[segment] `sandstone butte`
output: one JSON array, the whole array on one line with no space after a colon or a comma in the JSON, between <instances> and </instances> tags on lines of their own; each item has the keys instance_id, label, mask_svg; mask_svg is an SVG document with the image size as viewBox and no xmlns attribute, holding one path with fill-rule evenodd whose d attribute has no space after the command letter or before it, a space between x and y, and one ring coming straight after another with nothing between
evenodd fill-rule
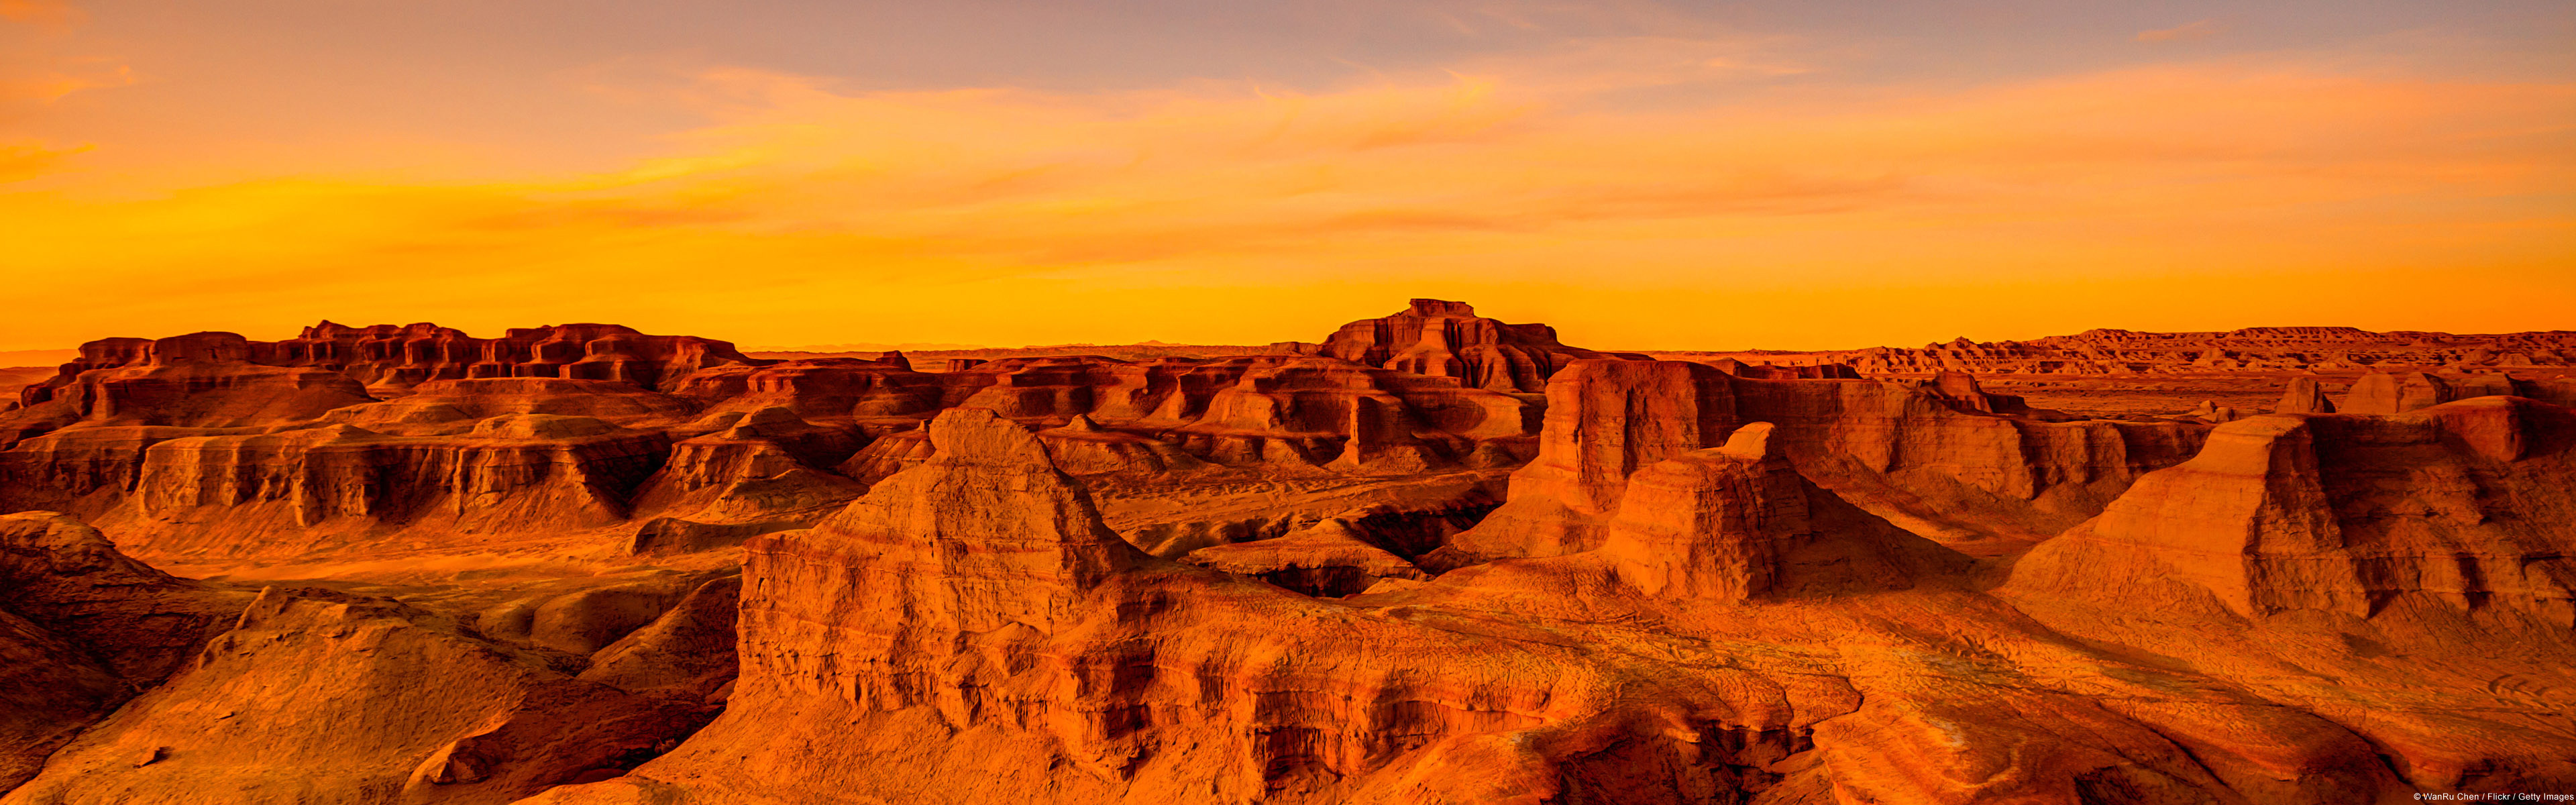
<instances>
[{"instance_id":1,"label":"sandstone butte","mask_svg":"<svg viewBox=\"0 0 2576 805\"><path fill-rule=\"evenodd\" d=\"M1767 803L2401 803L2423 794L2576 794L2576 386L2563 379L2576 333L2469 336L2294 327L2176 335L2105 330L2041 341L1820 354L1607 352L1565 346L1548 327L1486 320L1463 303L1415 299L1404 312L1241 354L998 354L977 358L753 357L719 341L588 324L520 329L490 340L431 325L314 328L274 344L223 333L91 342L0 414L0 805L94 803Z\"/></svg>"}]
</instances>

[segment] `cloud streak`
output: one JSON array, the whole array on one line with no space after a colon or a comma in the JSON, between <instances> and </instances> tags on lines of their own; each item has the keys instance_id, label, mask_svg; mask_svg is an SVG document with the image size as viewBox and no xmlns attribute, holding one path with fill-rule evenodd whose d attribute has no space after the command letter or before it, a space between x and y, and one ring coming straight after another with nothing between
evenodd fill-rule
<instances>
[{"instance_id":1,"label":"cloud streak","mask_svg":"<svg viewBox=\"0 0 2576 805\"><path fill-rule=\"evenodd\" d=\"M2154 43L2201 40L2214 36L2225 31L2229 26L2215 19L2204 19L2171 28L2142 31L2135 35L2134 41Z\"/></svg>"},{"instance_id":2,"label":"cloud streak","mask_svg":"<svg viewBox=\"0 0 2576 805\"><path fill-rule=\"evenodd\" d=\"M63 0L0 0L0 21L55 26L75 24L81 18L79 11Z\"/></svg>"}]
</instances>

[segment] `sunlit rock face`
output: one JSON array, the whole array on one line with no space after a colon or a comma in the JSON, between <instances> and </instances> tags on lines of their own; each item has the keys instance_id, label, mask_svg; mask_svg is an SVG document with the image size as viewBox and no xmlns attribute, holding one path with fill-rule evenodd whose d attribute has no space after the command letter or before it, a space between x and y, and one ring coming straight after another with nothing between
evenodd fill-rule
<instances>
[{"instance_id":1,"label":"sunlit rock face","mask_svg":"<svg viewBox=\"0 0 2576 805\"><path fill-rule=\"evenodd\" d=\"M2400 350L2344 328L2261 328L2225 334L2096 333L2002 348L1969 343L1819 362L1770 354L1666 360L1564 347L1549 328L1479 319L1464 303L1418 300L1405 312L1245 356L1126 351L920 361L896 354L764 360L707 339L571 324L476 340L442 327L319 327L280 343L216 333L98 341L0 417L0 803L1292 803L2323 803L2412 801L2416 792L2576 791L2576 743L2561 730L2576 684L2574 386L2545 374L2555 335L2496 336L2485 354L2424 333ZM2091 394L2125 394L2108 414L2070 413Z\"/></svg>"},{"instance_id":2,"label":"sunlit rock face","mask_svg":"<svg viewBox=\"0 0 2576 805\"><path fill-rule=\"evenodd\" d=\"M1459 378L1469 387L1496 391L1543 392L1547 379L1572 361L1611 355L1561 344L1554 329L1542 324L1510 324L1477 316L1469 303L1415 298L1406 310L1389 316L1346 324L1315 349L1321 355L1415 374Z\"/></svg>"}]
</instances>

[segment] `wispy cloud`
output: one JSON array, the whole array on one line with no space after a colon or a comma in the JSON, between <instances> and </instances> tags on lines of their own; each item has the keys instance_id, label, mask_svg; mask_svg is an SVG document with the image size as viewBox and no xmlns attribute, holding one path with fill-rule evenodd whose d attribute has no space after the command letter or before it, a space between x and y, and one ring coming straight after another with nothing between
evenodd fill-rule
<instances>
[{"instance_id":1,"label":"wispy cloud","mask_svg":"<svg viewBox=\"0 0 2576 805\"><path fill-rule=\"evenodd\" d=\"M0 25L0 63L0 122L17 116L11 106L50 103L72 93L84 90L129 85L136 81L132 69L120 61L66 50L65 42L74 27L84 21L80 11L63 0L0 0L0 22L27 24L33 28L12 30Z\"/></svg>"},{"instance_id":2,"label":"wispy cloud","mask_svg":"<svg viewBox=\"0 0 2576 805\"><path fill-rule=\"evenodd\" d=\"M41 102L52 102L72 93L85 90L126 86L135 83L134 73L129 66L92 59L62 59L38 64L0 62L0 102L31 100Z\"/></svg>"},{"instance_id":3,"label":"wispy cloud","mask_svg":"<svg viewBox=\"0 0 2576 805\"><path fill-rule=\"evenodd\" d=\"M80 12L64 0L0 0L0 20L11 22L44 25L68 25L80 21Z\"/></svg>"},{"instance_id":4,"label":"wispy cloud","mask_svg":"<svg viewBox=\"0 0 2576 805\"><path fill-rule=\"evenodd\" d=\"M0 186L48 173L68 156L91 149L87 146L72 148L50 148L37 143L24 142L11 144L0 144Z\"/></svg>"},{"instance_id":5,"label":"wispy cloud","mask_svg":"<svg viewBox=\"0 0 2576 805\"><path fill-rule=\"evenodd\" d=\"M2202 40L2223 32L2228 28L2227 24L2214 18L2199 20L2171 28L2142 31L2135 35L2134 40L2141 42L2168 42Z\"/></svg>"}]
</instances>

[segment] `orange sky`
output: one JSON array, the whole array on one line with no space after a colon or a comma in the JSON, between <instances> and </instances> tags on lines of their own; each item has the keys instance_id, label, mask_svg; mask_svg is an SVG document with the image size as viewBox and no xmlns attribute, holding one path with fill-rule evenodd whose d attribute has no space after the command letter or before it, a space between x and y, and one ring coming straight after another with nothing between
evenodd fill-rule
<instances>
[{"instance_id":1,"label":"orange sky","mask_svg":"<svg viewBox=\"0 0 2576 805\"><path fill-rule=\"evenodd\" d=\"M1953 70L1969 57L1892 33L1722 21L1500 19L1509 42L1368 43L1381 62L1325 68L1275 55L1220 76L1177 55L1093 75L951 65L933 48L903 80L691 47L684 30L623 53L529 51L428 62L391 40L380 57L281 22L189 37L276 35L253 57L136 23L150 6L0 1L0 269L12 302L0 320L0 350L63 347L96 337L224 329L272 339L324 317L348 323L435 321L482 334L540 323L599 320L767 346L865 341L1254 343L1319 338L1341 321L1392 312L1412 295L1467 299L1489 316L1555 324L1570 343L1606 348L1821 348L2033 337L2103 326L2177 330L2302 323L2466 332L2576 327L2576 75L2543 45L2403 18L2377 29L2298 38L2296 23L2215 16L2086 22L2088 35L2025 20L2035 44ZM2513 24L2564 33L2569 20L2543 3ZM330 83L340 62L361 94ZM552 66L492 67L543 54ZM1261 46L1304 55L1295 37Z\"/></svg>"}]
</instances>

